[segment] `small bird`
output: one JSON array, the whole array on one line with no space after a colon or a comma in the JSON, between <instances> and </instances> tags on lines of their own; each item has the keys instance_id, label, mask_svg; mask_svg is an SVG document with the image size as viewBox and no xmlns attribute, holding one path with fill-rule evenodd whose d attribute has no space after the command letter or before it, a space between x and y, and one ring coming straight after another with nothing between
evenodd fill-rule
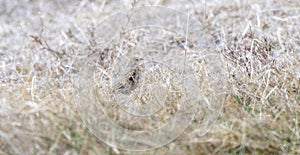
<instances>
[{"instance_id":1,"label":"small bird","mask_svg":"<svg viewBox=\"0 0 300 155\"><path fill-rule=\"evenodd\" d=\"M134 90L137 86L139 82L140 76L140 70L139 66L135 65L142 59L139 59L135 58L134 63L132 68L129 72L125 73L123 80L125 80L120 83L119 83L117 88L118 92L122 93L123 94L128 94Z\"/></svg>"}]
</instances>

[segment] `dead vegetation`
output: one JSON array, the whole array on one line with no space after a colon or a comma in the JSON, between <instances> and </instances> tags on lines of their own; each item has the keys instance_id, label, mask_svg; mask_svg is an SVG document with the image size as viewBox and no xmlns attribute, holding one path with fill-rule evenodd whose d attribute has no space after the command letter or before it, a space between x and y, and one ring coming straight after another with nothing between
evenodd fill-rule
<instances>
[{"instance_id":1,"label":"dead vegetation","mask_svg":"<svg viewBox=\"0 0 300 155\"><path fill-rule=\"evenodd\" d=\"M106 34L96 27L102 19L122 9L147 5L161 5L184 11L189 10L206 28L206 34L214 37L217 51L223 56L223 64L226 71L226 96L220 100L224 100L221 115L215 122L215 126L204 135L200 131L201 117L198 113L189 128L173 142L161 148L144 152L134 152L138 154L300 154L300 51L300 4L297 0L288 2L271 0L263 1L200 1L151 0L141 1L94 1L90 0L74 1L48 1L26 0L22 2L4 0L0 2L0 113L0 154L117 154L134 153L129 151L111 148L95 137L84 125L75 108L77 90L74 85L73 77L80 73L87 63L83 60L93 60L93 69L97 74L99 79L105 79L107 71L114 62L120 48L127 50L132 49L135 42L136 36L123 38L126 44L122 47L113 44L103 47L103 43L98 34ZM168 120L176 110L172 104L165 107L166 112L161 112L159 117L138 124L133 120L118 117L118 110L112 109L111 117L124 126L135 129L156 127L158 122ZM126 75L125 82L131 83L130 92L134 91L139 88L137 74L143 68L131 68ZM166 45L167 50L174 49L183 49L184 39L180 38L170 38L163 40L158 40L158 45ZM148 78L148 82L155 81L155 76L159 77L162 70L157 69L153 77ZM120 93L125 88L124 84L118 87ZM101 87L101 80L96 87ZM122 94L129 94L129 90ZM208 88L206 94L210 93Z\"/></svg>"}]
</instances>

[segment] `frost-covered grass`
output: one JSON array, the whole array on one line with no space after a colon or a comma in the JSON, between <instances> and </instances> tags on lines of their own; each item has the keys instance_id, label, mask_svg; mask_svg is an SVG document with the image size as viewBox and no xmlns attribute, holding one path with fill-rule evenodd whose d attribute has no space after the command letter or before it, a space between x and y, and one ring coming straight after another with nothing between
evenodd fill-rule
<instances>
[{"instance_id":1,"label":"frost-covered grass","mask_svg":"<svg viewBox=\"0 0 300 155\"><path fill-rule=\"evenodd\" d=\"M223 82L226 86L226 95L215 99L224 101L220 117L216 121L216 125L203 136L199 132L201 121L196 118L185 132L173 142L161 148L144 152L136 152L140 154L289 154L300 154L300 33L300 2L296 0L287 2L271 0L261 1L256 0L246 1L204 1L148 0L136 2L122 1L72 0L68 1L50 0L30 0L18 1L0 0L0 7L0 150L0 154L118 154L133 153L127 151L108 147L87 130L78 114L74 105L78 98L73 77L81 73L88 63L83 63L85 59L100 60L96 70L100 73L105 73L116 56L99 45L97 34L101 34L97 24L104 18L125 8L136 7L146 5L161 5L184 11L189 10L190 14L196 17L206 28L206 34L214 38L216 46L216 52L220 53L226 74ZM155 127L155 119L144 124L137 124L133 121L126 124L128 128ZM163 70L158 69L153 76L148 78L150 82L162 77ZM172 116L172 104L169 111L161 114L159 119L164 120ZM116 122L121 124L125 121L120 118ZM207 89L206 95L210 94Z\"/></svg>"}]
</instances>

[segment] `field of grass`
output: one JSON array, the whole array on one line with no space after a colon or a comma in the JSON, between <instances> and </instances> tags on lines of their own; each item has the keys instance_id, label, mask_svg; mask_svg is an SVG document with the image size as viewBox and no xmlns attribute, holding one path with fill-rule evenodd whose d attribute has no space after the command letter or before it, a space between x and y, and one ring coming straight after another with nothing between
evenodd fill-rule
<instances>
[{"instance_id":1,"label":"field of grass","mask_svg":"<svg viewBox=\"0 0 300 155\"><path fill-rule=\"evenodd\" d=\"M0 0L0 154L81 154L247 154L300 154L300 1L294 0L287 1L271 0L210 0L85 0ZM161 21L182 25L183 33L188 24L190 29L201 30L199 34L180 35L179 31L167 32L147 27L129 31L119 34L115 27L126 27L121 14L128 11L132 18L130 8L140 8L145 6L161 6L186 13L193 21L184 20L161 8L150 14L148 19L139 23L149 22L160 13L164 17ZM103 108L108 117L117 124L129 130L142 130L159 128L174 118L176 122L172 124L177 130L169 130L159 136L152 135L138 138L130 135L123 135L121 131L109 128L102 121L103 113L99 113L99 107ZM190 122L185 113L180 113L180 107L195 109L196 113ZM157 105L164 106L152 116L142 118L140 113L158 109ZM128 102L136 102L141 105L150 105L149 109L136 109ZM110 42L103 38L110 38L110 32L120 37ZM135 117L123 112L125 107L131 114L135 112L141 117ZM163 146L165 136L175 139ZM112 134L125 136L118 139L109 139ZM145 151L133 151L138 149L146 147ZM164 25L173 31L172 25ZM181 131L181 126L187 125L186 129ZM146 14L147 10L138 12ZM107 145L108 141L115 144ZM127 25L134 26L135 22Z\"/></svg>"}]
</instances>

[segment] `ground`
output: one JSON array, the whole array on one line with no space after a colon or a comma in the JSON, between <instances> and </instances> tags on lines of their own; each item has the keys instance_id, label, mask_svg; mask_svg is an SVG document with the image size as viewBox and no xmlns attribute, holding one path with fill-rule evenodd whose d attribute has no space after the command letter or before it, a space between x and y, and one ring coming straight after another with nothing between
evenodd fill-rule
<instances>
[{"instance_id":1,"label":"ground","mask_svg":"<svg viewBox=\"0 0 300 155\"><path fill-rule=\"evenodd\" d=\"M300 9L300 2L296 0L287 1L233 0L208 1L202 0L143 0L139 1L103 0L27 0L19 1L0 0L0 9L0 154L300 154ZM197 112L188 126L178 137L169 143L158 148L144 151L133 151L107 145L106 140L98 136L89 120L94 121L101 118L93 106L94 98L100 101L111 119L125 128L135 130L157 128L175 116L181 103L191 102ZM122 23L122 16L112 16L122 11L143 6L161 6L170 8L190 17L200 24L201 33L178 36L172 33L152 32L152 28L144 28L145 31L132 31L120 34L119 38L110 43L104 39ZM121 109L114 104L137 96L139 97L138 104L153 103L165 100L165 107L151 118L138 120L125 114L121 115ZM158 57L143 56L130 54L144 49L139 45L145 45L149 42L153 44L150 51L168 51L166 55ZM174 24L184 25L191 22L190 28L198 30L192 21L178 20ZM164 19L167 23L174 19L165 12ZM154 33L154 40L145 37L148 32ZM182 120L175 123L183 125L187 122L183 114ZM151 138L134 139L142 144ZM183 67L186 78L178 74ZM106 130L107 134L119 134L113 130ZM150 64L145 57L153 59ZM88 113L84 111L86 107L90 108ZM164 66L167 62L172 69ZM211 119L206 122L204 115ZM190 68L186 70L186 64L190 64ZM131 144L123 143L125 148ZM155 141L162 137L154 137ZM157 65L158 59L162 65ZM174 52L170 57L169 51ZM212 52L214 57L209 57ZM209 108L214 110L208 112ZM204 102L209 106L205 107Z\"/></svg>"}]
</instances>

